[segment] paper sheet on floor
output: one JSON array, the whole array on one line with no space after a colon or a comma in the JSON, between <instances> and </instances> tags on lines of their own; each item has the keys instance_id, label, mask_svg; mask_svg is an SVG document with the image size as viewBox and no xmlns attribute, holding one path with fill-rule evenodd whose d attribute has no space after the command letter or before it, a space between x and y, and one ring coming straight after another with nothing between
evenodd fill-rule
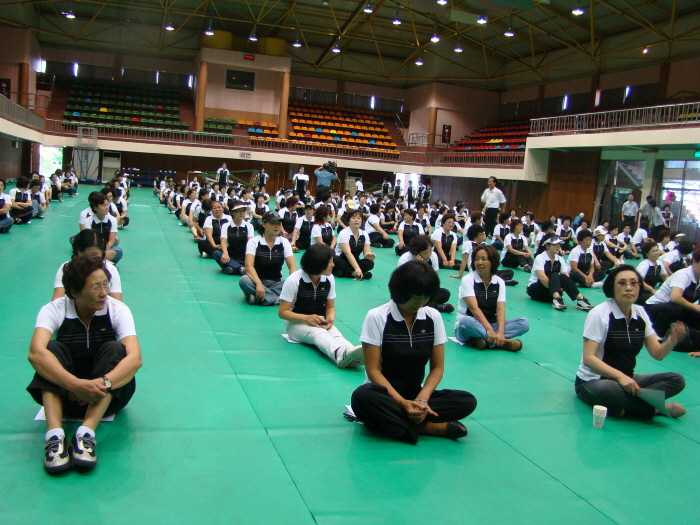
<instances>
[{"instance_id":1,"label":"paper sheet on floor","mask_svg":"<svg viewBox=\"0 0 700 525\"><path fill-rule=\"evenodd\" d=\"M300 342L293 339L287 334L281 334L284 339L288 341L287 342L294 344L300 344Z\"/></svg>"},{"instance_id":2,"label":"paper sheet on floor","mask_svg":"<svg viewBox=\"0 0 700 525\"><path fill-rule=\"evenodd\" d=\"M640 391L639 397L643 400L655 408L661 413L665 415L671 417L665 406L666 401L664 392L661 390L650 389L646 388L642 388Z\"/></svg>"},{"instance_id":3,"label":"paper sheet on floor","mask_svg":"<svg viewBox=\"0 0 700 525\"><path fill-rule=\"evenodd\" d=\"M33 420L38 421L46 421L45 413L43 405ZM115 414L105 417L100 421L104 422L113 422L114 420ZM83 419L73 418L65 418L64 416L63 421L66 422L81 422Z\"/></svg>"},{"instance_id":4,"label":"paper sheet on floor","mask_svg":"<svg viewBox=\"0 0 700 525\"><path fill-rule=\"evenodd\" d=\"M462 346L464 346L467 344L461 342L455 337L448 337L448 339Z\"/></svg>"},{"instance_id":5,"label":"paper sheet on floor","mask_svg":"<svg viewBox=\"0 0 700 525\"><path fill-rule=\"evenodd\" d=\"M352 405L345 405L346 411L348 413L356 417L356 416L351 406ZM356 420L351 422L358 424L363 425L363 422L358 420Z\"/></svg>"}]
</instances>

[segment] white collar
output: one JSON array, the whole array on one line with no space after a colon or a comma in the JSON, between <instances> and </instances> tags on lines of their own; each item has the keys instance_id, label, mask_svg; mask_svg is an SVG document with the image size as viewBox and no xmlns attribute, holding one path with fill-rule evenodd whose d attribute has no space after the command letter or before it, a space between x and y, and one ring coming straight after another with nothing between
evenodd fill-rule
<instances>
[{"instance_id":1,"label":"white collar","mask_svg":"<svg viewBox=\"0 0 700 525\"><path fill-rule=\"evenodd\" d=\"M310 275L308 274L303 270L301 270L301 279L306 282L309 283L313 284L310 278ZM327 276L321 274L319 283L320 285L320 282L324 282L327 280Z\"/></svg>"},{"instance_id":2,"label":"white collar","mask_svg":"<svg viewBox=\"0 0 700 525\"><path fill-rule=\"evenodd\" d=\"M621 319L625 317L617 304L614 299L610 299L611 306L611 310L613 315L616 319ZM632 305L630 319L637 319L637 315L635 311L634 305Z\"/></svg>"},{"instance_id":3,"label":"white collar","mask_svg":"<svg viewBox=\"0 0 700 525\"><path fill-rule=\"evenodd\" d=\"M406 321L405 320L398 308L398 305L391 299L389 303L390 305L390 312L395 321L400 321ZM426 319L425 307L421 307L416 314L416 320L422 320Z\"/></svg>"}]
</instances>

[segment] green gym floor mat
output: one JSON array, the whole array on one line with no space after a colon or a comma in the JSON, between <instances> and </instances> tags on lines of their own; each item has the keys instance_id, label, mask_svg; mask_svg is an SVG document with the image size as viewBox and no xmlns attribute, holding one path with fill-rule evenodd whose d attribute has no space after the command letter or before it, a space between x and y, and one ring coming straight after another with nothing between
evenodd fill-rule
<instances>
[{"instance_id":1,"label":"green gym floor mat","mask_svg":"<svg viewBox=\"0 0 700 525\"><path fill-rule=\"evenodd\" d=\"M50 300L56 269L71 256L68 237L77 232L77 218L92 188L81 185L79 197L50 205L45 217L0 236L0 282L6 307L0 319L0 441L6 458L0 471L0 523L76 523L90 503L89 520L102 524L132 523L361 524L457 523L480 524L636 524L643 521L698 523L700 514L691 494L700 479L700 361L675 352L659 363L643 351L638 358L638 373L676 371L686 376L686 390L676 397L689 411L683 419L643 421L608 418L603 429L593 428L591 408L575 398L573 383L582 352L582 331L586 316L567 300L568 311L556 312L547 304L534 302L524 293L530 275L516 269L517 286L508 288L507 317L525 316L531 321L522 352L481 351L449 341L445 346L446 368L441 387L467 389L477 397L478 409L464 421L470 434L457 442L423 436L415 447L370 434L363 426L347 422L341 414L354 389L365 381L364 368L340 370L316 348L283 340L284 324L274 307L250 307L246 302L236 277L223 275L214 260L200 258L191 234L146 190L133 188L129 211L133 223L118 233L125 257L119 264L125 302L133 312L144 359L133 400L111 423L102 423L97 431L99 464L91 473L71 472L52 478L41 467L45 424L33 420L39 408L24 390L34 372L26 359L37 311ZM377 256L372 280L336 279L337 326L349 341L358 342L366 311L389 301L387 283L398 259L393 249L373 249ZM448 277L457 271L440 270L441 284L452 292L451 303L457 305L460 280ZM443 315L447 336L453 336L456 314ZM594 305L605 300L601 290L582 291ZM78 423L66 423L66 432L73 431Z\"/></svg>"}]
</instances>

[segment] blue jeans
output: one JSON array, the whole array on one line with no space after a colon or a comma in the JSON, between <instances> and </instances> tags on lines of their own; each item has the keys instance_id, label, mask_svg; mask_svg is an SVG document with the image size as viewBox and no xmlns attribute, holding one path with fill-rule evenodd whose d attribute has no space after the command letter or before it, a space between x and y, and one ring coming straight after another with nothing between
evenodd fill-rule
<instances>
[{"instance_id":1,"label":"blue jeans","mask_svg":"<svg viewBox=\"0 0 700 525\"><path fill-rule=\"evenodd\" d=\"M14 222L13 218L8 215L5 219L0 219L0 233L8 233L12 226L13 226Z\"/></svg>"},{"instance_id":2,"label":"blue jeans","mask_svg":"<svg viewBox=\"0 0 700 525\"><path fill-rule=\"evenodd\" d=\"M459 317L455 325L455 336L461 343L466 343L473 338L487 339L486 329L481 324L475 317L465 315ZM504 330L504 337L507 339L512 339L529 331L529 321L525 318L515 318L506 320ZM494 332L498 333L498 323L493 323L492 325Z\"/></svg>"},{"instance_id":3,"label":"blue jeans","mask_svg":"<svg viewBox=\"0 0 700 525\"><path fill-rule=\"evenodd\" d=\"M32 200L33 213L32 216L33 217L43 218L43 213L41 209L41 206L39 202L35 200Z\"/></svg>"},{"instance_id":4,"label":"blue jeans","mask_svg":"<svg viewBox=\"0 0 700 525\"><path fill-rule=\"evenodd\" d=\"M221 250L214 250L212 254L212 258L217 262L222 269L226 267L230 267L234 269L241 268L245 266L244 262L240 262L230 258L228 263L222 263L221 260L223 254Z\"/></svg>"},{"instance_id":5,"label":"blue jeans","mask_svg":"<svg viewBox=\"0 0 700 525\"><path fill-rule=\"evenodd\" d=\"M121 259L123 256L123 251L121 247L117 246L113 246L107 250L107 252L112 251L116 252L116 255L111 259L112 263L116 265Z\"/></svg>"},{"instance_id":6,"label":"blue jeans","mask_svg":"<svg viewBox=\"0 0 700 525\"><path fill-rule=\"evenodd\" d=\"M277 281L269 280L261 280L263 286L265 290L265 298L257 303L262 306L279 305L280 297L284 283L284 280ZM239 281L239 285L246 297L251 294L256 295L256 287L251 278L244 274Z\"/></svg>"}]
</instances>

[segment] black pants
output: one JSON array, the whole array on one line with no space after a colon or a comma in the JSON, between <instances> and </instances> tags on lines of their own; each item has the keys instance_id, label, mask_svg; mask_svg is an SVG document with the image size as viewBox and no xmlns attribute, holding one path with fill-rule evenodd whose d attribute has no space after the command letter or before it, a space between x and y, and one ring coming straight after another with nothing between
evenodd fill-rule
<instances>
[{"instance_id":1,"label":"black pants","mask_svg":"<svg viewBox=\"0 0 700 525\"><path fill-rule=\"evenodd\" d=\"M545 287L539 280L535 283L529 285L526 290L529 297L534 300L540 302L551 302L553 299L553 293L560 292L564 290L571 300L575 300L579 294L579 290L570 277L559 273L551 273L549 277L549 288Z\"/></svg>"},{"instance_id":2,"label":"black pants","mask_svg":"<svg viewBox=\"0 0 700 525\"><path fill-rule=\"evenodd\" d=\"M374 232L369 234L371 244L381 244L383 248L389 248L393 247L395 242L394 239L389 238L385 239L383 237L379 232Z\"/></svg>"},{"instance_id":3,"label":"black pants","mask_svg":"<svg viewBox=\"0 0 700 525\"><path fill-rule=\"evenodd\" d=\"M129 218L128 216L124 218L123 221L122 225L125 227L129 225L130 221L130 216Z\"/></svg>"},{"instance_id":4,"label":"black pants","mask_svg":"<svg viewBox=\"0 0 700 525\"><path fill-rule=\"evenodd\" d=\"M578 286L583 287L587 287L585 278L581 273L571 270L570 276L574 283ZM597 270L599 271L594 271L593 277L595 282L601 282L605 277L606 273L602 270ZM587 270L585 273L588 274Z\"/></svg>"},{"instance_id":5,"label":"black pants","mask_svg":"<svg viewBox=\"0 0 700 525\"><path fill-rule=\"evenodd\" d=\"M444 288L440 288L438 293L433 300L428 303L427 306L431 306L433 307L438 305L447 303L449 300L451 295L450 291Z\"/></svg>"},{"instance_id":6,"label":"black pants","mask_svg":"<svg viewBox=\"0 0 700 525\"><path fill-rule=\"evenodd\" d=\"M198 241L197 242L198 249L200 254L205 253L209 255L209 257L213 257L213 252L218 249L211 245L208 240L205 238Z\"/></svg>"},{"instance_id":7,"label":"black pants","mask_svg":"<svg viewBox=\"0 0 700 525\"><path fill-rule=\"evenodd\" d=\"M403 248L399 248L398 244L396 245L395 250L396 255L400 256L409 251L408 244L409 243L404 243L404 247Z\"/></svg>"},{"instance_id":8,"label":"black pants","mask_svg":"<svg viewBox=\"0 0 700 525\"><path fill-rule=\"evenodd\" d=\"M330 186L317 185L316 190L316 194L315 198L317 202L319 201L321 197L325 194L330 194Z\"/></svg>"},{"instance_id":9,"label":"black pants","mask_svg":"<svg viewBox=\"0 0 700 525\"><path fill-rule=\"evenodd\" d=\"M487 236L492 235L495 227L497 223L498 215L500 211L499 208L486 208L485 211L484 224L485 222L485 229Z\"/></svg>"},{"instance_id":10,"label":"black pants","mask_svg":"<svg viewBox=\"0 0 700 525\"><path fill-rule=\"evenodd\" d=\"M451 269L459 269L459 268L461 264L461 260L455 259L453 268ZM442 269L447 268L443 263L442 259L438 256L439 269Z\"/></svg>"},{"instance_id":11,"label":"black pants","mask_svg":"<svg viewBox=\"0 0 700 525\"><path fill-rule=\"evenodd\" d=\"M355 271L353 267L344 256L334 256L334 267L332 272L335 277L352 277L352 273ZM363 273L370 271L374 268L374 262L363 258L357 261L360 268Z\"/></svg>"},{"instance_id":12,"label":"black pants","mask_svg":"<svg viewBox=\"0 0 700 525\"><path fill-rule=\"evenodd\" d=\"M606 257L601 257L599 261L601 266L601 270L607 274L614 267L614 263Z\"/></svg>"},{"instance_id":13,"label":"black pants","mask_svg":"<svg viewBox=\"0 0 700 525\"><path fill-rule=\"evenodd\" d=\"M653 328L659 337L664 337L672 324L677 321L681 321L686 324L690 336L684 341L679 343L674 350L687 352L700 350L700 313L686 309L668 301L667 303L646 305L645 308L651 319L653 324Z\"/></svg>"},{"instance_id":14,"label":"black pants","mask_svg":"<svg viewBox=\"0 0 700 525\"><path fill-rule=\"evenodd\" d=\"M297 237L297 239L295 243L295 246L301 250L302 249L307 249L310 247L310 243L311 241L310 237L307 239L303 239L299 237Z\"/></svg>"},{"instance_id":15,"label":"black pants","mask_svg":"<svg viewBox=\"0 0 700 525\"><path fill-rule=\"evenodd\" d=\"M512 280L514 276L514 272L511 270L497 270L495 274L505 281L507 281Z\"/></svg>"},{"instance_id":16,"label":"black pants","mask_svg":"<svg viewBox=\"0 0 700 525\"><path fill-rule=\"evenodd\" d=\"M508 268L514 268L523 267L527 265L532 266L534 261L531 257L526 257L522 255L516 255L508 252L505 256L501 262L501 265Z\"/></svg>"},{"instance_id":17,"label":"black pants","mask_svg":"<svg viewBox=\"0 0 700 525\"><path fill-rule=\"evenodd\" d=\"M10 216L17 221L18 219L25 224L31 220L33 213L33 207L21 209L11 208L9 212Z\"/></svg>"},{"instance_id":18,"label":"black pants","mask_svg":"<svg viewBox=\"0 0 700 525\"><path fill-rule=\"evenodd\" d=\"M85 369L84 363L80 365L74 362L73 357L68 346L52 339L46 348L56 357L63 368L70 373L77 375L81 379L93 379L101 377L113 370L119 362L126 357L126 350L123 344L116 341L107 342L100 346L95 355L92 363L87 367L91 371L87 374L76 372L77 369ZM35 373L33 379L26 389L38 404L43 405L42 391L52 391L63 398L63 415L72 418L84 418L87 409L87 405L80 406L77 401L68 399L66 390ZM126 406L135 392L135 377L126 384L117 389L112 390L112 399L105 415L112 415Z\"/></svg>"},{"instance_id":19,"label":"black pants","mask_svg":"<svg viewBox=\"0 0 700 525\"><path fill-rule=\"evenodd\" d=\"M431 409L436 412L438 416L427 415L422 424L416 424L411 421L403 410L389 395L386 387L373 383L368 383L359 387L353 392L351 404L354 412L358 419L363 422L367 429L401 441L416 444L419 435L427 422L440 423L460 420L468 416L475 410L477 403L476 398L469 392L457 390L435 390L428 403Z\"/></svg>"}]
</instances>

